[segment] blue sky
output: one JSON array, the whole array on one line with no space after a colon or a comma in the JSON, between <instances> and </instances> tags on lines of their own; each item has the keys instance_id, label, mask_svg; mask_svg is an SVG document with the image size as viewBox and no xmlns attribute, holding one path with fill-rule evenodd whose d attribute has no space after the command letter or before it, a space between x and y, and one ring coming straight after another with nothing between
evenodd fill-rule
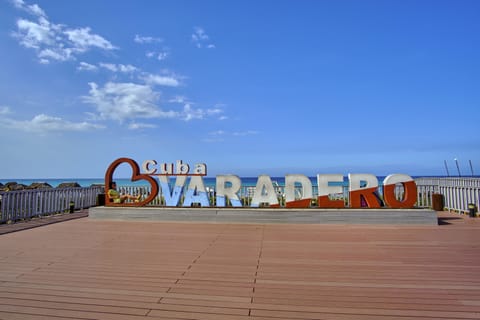
<instances>
[{"instance_id":1,"label":"blue sky","mask_svg":"<svg viewBox=\"0 0 480 320\"><path fill-rule=\"evenodd\" d=\"M480 101L480 1L117 1L0 1L0 178L23 178L102 177L110 163L120 157L130 157L140 163L148 159L167 162L207 163L209 175L232 173L242 176L331 173L371 173L379 175L400 172L412 175L443 175L445 159L452 175L457 173L453 158L458 159L462 174L470 174L469 159L477 175L480 171L479 105Z\"/></svg>"}]
</instances>

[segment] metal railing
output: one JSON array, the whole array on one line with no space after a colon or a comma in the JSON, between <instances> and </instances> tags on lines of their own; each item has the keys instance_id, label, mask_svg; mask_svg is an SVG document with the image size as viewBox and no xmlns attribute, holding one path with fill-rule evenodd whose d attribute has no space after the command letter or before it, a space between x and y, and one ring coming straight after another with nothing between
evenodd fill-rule
<instances>
[{"instance_id":1,"label":"metal railing","mask_svg":"<svg viewBox=\"0 0 480 320\"><path fill-rule=\"evenodd\" d=\"M70 202L73 202L75 210L91 207L97 205L97 196L105 191L103 186L94 186L83 188L42 189L0 192L0 224L9 221L14 221L63 212L67 212L70 208ZM477 209L480 205L480 178L416 178L418 193L417 207L426 208L432 207L432 194L442 194L444 199L444 206L446 210L464 213L468 212L468 204L474 204ZM123 186L118 189L122 193L147 196L150 192L150 187L144 186ZM239 196L244 206L250 206L256 187L248 186L242 186L239 192ZM285 191L283 186L275 186L275 191L282 206L285 202ZM207 191L211 206L216 206L215 189L208 186ZM148 205L153 206L161 206L165 204L161 189L159 195ZM348 205L348 188L344 187L343 193L332 195L338 199L344 199ZM397 186L396 193L398 198L402 199L403 187ZM313 195L315 200L318 193L318 187L313 185ZM296 188L296 194L301 197L301 188ZM179 205L184 202L181 198Z\"/></svg>"},{"instance_id":2,"label":"metal railing","mask_svg":"<svg viewBox=\"0 0 480 320\"><path fill-rule=\"evenodd\" d=\"M418 202L421 207L432 207L432 194L439 194L443 195L444 203L444 208L449 211L464 213L468 212L468 204L474 204L478 209L480 205L480 178L473 178L464 177L452 178L419 178L415 179L418 191Z\"/></svg>"},{"instance_id":3,"label":"metal railing","mask_svg":"<svg viewBox=\"0 0 480 320\"><path fill-rule=\"evenodd\" d=\"M71 202L75 210L88 208L96 205L97 199L97 195L104 192L103 186L95 186L93 187L87 187L52 189L40 189L0 192L0 223L4 223L8 221L16 221L36 217L69 211Z\"/></svg>"}]
</instances>

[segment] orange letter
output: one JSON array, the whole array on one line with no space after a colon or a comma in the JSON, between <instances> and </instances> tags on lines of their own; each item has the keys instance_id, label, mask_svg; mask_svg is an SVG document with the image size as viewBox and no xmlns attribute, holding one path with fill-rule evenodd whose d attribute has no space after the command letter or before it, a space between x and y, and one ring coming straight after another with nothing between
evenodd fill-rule
<instances>
[{"instance_id":1,"label":"orange letter","mask_svg":"<svg viewBox=\"0 0 480 320\"><path fill-rule=\"evenodd\" d=\"M377 197L376 193L378 185L378 180L375 175L369 174L349 174L349 181L350 208L362 208L362 199L364 200L369 208L380 208L380 204ZM366 182L366 186L361 186L362 181Z\"/></svg>"},{"instance_id":2,"label":"orange letter","mask_svg":"<svg viewBox=\"0 0 480 320\"><path fill-rule=\"evenodd\" d=\"M311 206L312 192L312 184L310 180L307 176L296 174L288 174L285 178L285 199L287 208L308 208ZM301 194L298 200L296 196L296 192L295 184L297 183L301 185Z\"/></svg>"},{"instance_id":3,"label":"orange letter","mask_svg":"<svg viewBox=\"0 0 480 320\"><path fill-rule=\"evenodd\" d=\"M383 182L383 196L386 206L393 208L413 208L417 200L417 189L415 181L409 176L404 174L393 174L386 177ZM398 201L395 195L396 184L400 183L403 185L404 191L403 199Z\"/></svg>"},{"instance_id":4,"label":"orange letter","mask_svg":"<svg viewBox=\"0 0 480 320\"><path fill-rule=\"evenodd\" d=\"M343 186L341 185L330 186L328 182L339 182L343 183L343 174L317 174L318 194L318 208L344 208L345 204L344 200L331 200L329 197L330 194L342 194L343 198Z\"/></svg>"}]
</instances>

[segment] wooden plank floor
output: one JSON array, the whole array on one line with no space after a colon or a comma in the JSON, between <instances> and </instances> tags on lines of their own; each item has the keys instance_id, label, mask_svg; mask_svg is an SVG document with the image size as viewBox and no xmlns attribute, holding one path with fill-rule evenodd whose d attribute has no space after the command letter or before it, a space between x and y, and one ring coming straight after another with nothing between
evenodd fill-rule
<instances>
[{"instance_id":1,"label":"wooden plank floor","mask_svg":"<svg viewBox=\"0 0 480 320\"><path fill-rule=\"evenodd\" d=\"M8 233L16 232L34 228L56 223L62 222L75 219L86 217L88 216L88 208L83 210L70 213L56 214L52 215L37 217L24 221L20 221L10 224L5 223L0 225L0 235Z\"/></svg>"},{"instance_id":2,"label":"wooden plank floor","mask_svg":"<svg viewBox=\"0 0 480 320\"><path fill-rule=\"evenodd\" d=\"M255 319L259 320L292 319L480 319L480 220L444 213L441 226L384 226L274 225L122 222L94 221L84 218L2 235L0 239L0 319Z\"/></svg>"}]
</instances>

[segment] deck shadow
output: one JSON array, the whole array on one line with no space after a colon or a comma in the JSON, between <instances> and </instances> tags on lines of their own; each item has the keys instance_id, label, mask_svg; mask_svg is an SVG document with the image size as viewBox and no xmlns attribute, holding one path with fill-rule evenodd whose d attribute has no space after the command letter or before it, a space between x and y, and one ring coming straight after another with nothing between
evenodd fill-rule
<instances>
[{"instance_id":1,"label":"deck shadow","mask_svg":"<svg viewBox=\"0 0 480 320\"><path fill-rule=\"evenodd\" d=\"M438 217L438 225L450 225L453 224L449 221L463 220L462 219L461 217Z\"/></svg>"}]
</instances>

